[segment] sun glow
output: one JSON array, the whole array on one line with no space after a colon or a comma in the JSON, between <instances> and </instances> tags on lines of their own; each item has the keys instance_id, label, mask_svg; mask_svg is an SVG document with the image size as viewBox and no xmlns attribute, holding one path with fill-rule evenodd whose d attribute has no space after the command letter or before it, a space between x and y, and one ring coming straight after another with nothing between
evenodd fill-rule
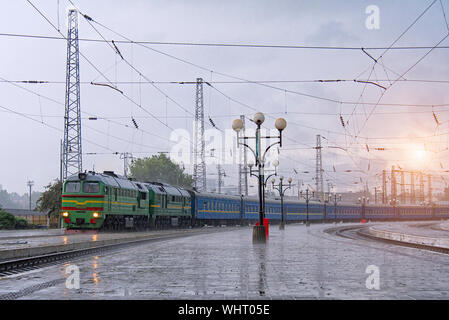
<instances>
[{"instance_id":1,"label":"sun glow","mask_svg":"<svg viewBox=\"0 0 449 320\"><path fill-rule=\"evenodd\" d=\"M411 163L414 167L419 167L425 164L426 162L430 160L430 155L428 151L422 146L418 145L412 145L408 148L409 152L409 159Z\"/></svg>"}]
</instances>

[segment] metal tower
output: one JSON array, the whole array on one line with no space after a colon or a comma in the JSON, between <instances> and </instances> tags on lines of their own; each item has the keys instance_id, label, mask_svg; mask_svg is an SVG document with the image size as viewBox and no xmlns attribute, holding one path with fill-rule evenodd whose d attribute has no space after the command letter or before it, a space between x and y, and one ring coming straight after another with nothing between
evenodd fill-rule
<instances>
[{"instance_id":1,"label":"metal tower","mask_svg":"<svg viewBox=\"0 0 449 320\"><path fill-rule=\"evenodd\" d=\"M131 160L132 163L134 161L134 157L133 157L132 153L125 152L120 154L120 159L123 159L124 161L124 176L127 177L128 177L130 162L129 160Z\"/></svg>"},{"instance_id":2,"label":"metal tower","mask_svg":"<svg viewBox=\"0 0 449 320\"><path fill-rule=\"evenodd\" d=\"M79 57L78 28L77 10L71 8L68 12L68 25L67 48L66 83L65 111L64 124L64 134L62 168L62 180L65 181L69 175L78 173L82 171L82 155L81 132L80 97Z\"/></svg>"},{"instance_id":3,"label":"metal tower","mask_svg":"<svg viewBox=\"0 0 449 320\"><path fill-rule=\"evenodd\" d=\"M204 111L203 88L203 78L197 78L196 87L196 104L195 109L194 132L194 173L193 171L194 186L197 191L206 192L206 175L205 152L204 125Z\"/></svg>"},{"instance_id":4,"label":"metal tower","mask_svg":"<svg viewBox=\"0 0 449 320\"><path fill-rule=\"evenodd\" d=\"M323 184L323 174L322 163L322 159L321 148L322 150L321 141L321 135L317 135L316 148L316 176L315 180L316 184L316 189L317 199L324 200L323 197L324 193Z\"/></svg>"},{"instance_id":5,"label":"metal tower","mask_svg":"<svg viewBox=\"0 0 449 320\"><path fill-rule=\"evenodd\" d=\"M411 204L415 204L416 202L415 183L415 173L413 171L410 173L411 185L410 198L410 202Z\"/></svg>"},{"instance_id":6,"label":"metal tower","mask_svg":"<svg viewBox=\"0 0 449 320\"><path fill-rule=\"evenodd\" d=\"M248 190L247 159L247 148L245 148L241 143L239 153L239 195L245 194L243 195L248 196ZM243 124L242 132L242 136L245 136L245 116L241 114L240 119L242 120Z\"/></svg>"},{"instance_id":7,"label":"metal tower","mask_svg":"<svg viewBox=\"0 0 449 320\"><path fill-rule=\"evenodd\" d=\"M386 174L386 170L383 170L382 173L382 204L387 204L388 202L387 185Z\"/></svg>"},{"instance_id":8,"label":"metal tower","mask_svg":"<svg viewBox=\"0 0 449 320\"><path fill-rule=\"evenodd\" d=\"M397 188L396 173L395 166L392 166L391 173L391 200L395 203L398 201L397 196Z\"/></svg>"}]
</instances>

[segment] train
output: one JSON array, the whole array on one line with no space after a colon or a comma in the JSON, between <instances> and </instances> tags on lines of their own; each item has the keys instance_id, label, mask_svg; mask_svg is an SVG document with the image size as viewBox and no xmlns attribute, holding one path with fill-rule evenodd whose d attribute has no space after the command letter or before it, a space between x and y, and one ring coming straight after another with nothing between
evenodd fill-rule
<instances>
[{"instance_id":1,"label":"train","mask_svg":"<svg viewBox=\"0 0 449 320\"><path fill-rule=\"evenodd\" d=\"M191 227L209 225L239 225L255 223L259 220L259 201L257 197L236 196L211 193L203 193L159 182L142 182L121 176L111 171L100 173L89 171L70 176L63 184L61 212L63 226L67 229L106 230L116 231L123 230L146 230L150 228ZM445 219L449 218L449 206L402 206L352 205L312 202L307 204L303 201L293 200L284 200L284 215L286 223L295 222L385 220L408 220ZM265 202L265 217L271 223L281 222L281 201L267 198Z\"/></svg>"}]
</instances>

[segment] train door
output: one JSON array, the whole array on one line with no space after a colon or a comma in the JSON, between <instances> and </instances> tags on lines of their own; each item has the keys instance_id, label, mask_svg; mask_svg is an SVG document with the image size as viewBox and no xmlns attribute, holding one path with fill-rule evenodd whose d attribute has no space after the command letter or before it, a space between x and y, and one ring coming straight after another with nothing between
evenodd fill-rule
<instances>
[{"instance_id":1,"label":"train door","mask_svg":"<svg viewBox=\"0 0 449 320\"><path fill-rule=\"evenodd\" d=\"M111 212L111 187L104 186L106 187L103 188L105 188L105 192L104 192L108 200L107 201L106 206L106 210L108 210L108 212Z\"/></svg>"}]
</instances>

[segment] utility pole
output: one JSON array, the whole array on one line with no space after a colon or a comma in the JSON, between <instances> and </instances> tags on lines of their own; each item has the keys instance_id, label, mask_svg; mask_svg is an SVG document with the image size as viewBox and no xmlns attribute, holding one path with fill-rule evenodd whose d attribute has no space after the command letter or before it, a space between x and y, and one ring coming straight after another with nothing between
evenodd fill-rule
<instances>
[{"instance_id":1,"label":"utility pole","mask_svg":"<svg viewBox=\"0 0 449 320\"><path fill-rule=\"evenodd\" d=\"M34 181L29 180L27 183L27 184L29 187L29 209L31 212L32 208L32 200L31 195L32 197L32 186L34 185Z\"/></svg>"},{"instance_id":2,"label":"utility pole","mask_svg":"<svg viewBox=\"0 0 449 320\"><path fill-rule=\"evenodd\" d=\"M226 177L226 173L225 173L224 169L222 169L220 164L217 165L218 185L218 193L221 194L221 188L224 184L223 177Z\"/></svg>"},{"instance_id":3,"label":"utility pole","mask_svg":"<svg viewBox=\"0 0 449 320\"><path fill-rule=\"evenodd\" d=\"M317 135L316 138L316 176L315 180L316 184L316 193L317 199L323 199L324 190L323 185L323 176L322 161L322 157L321 148L322 150L321 141L321 135Z\"/></svg>"},{"instance_id":4,"label":"utility pole","mask_svg":"<svg viewBox=\"0 0 449 320\"><path fill-rule=\"evenodd\" d=\"M386 172L386 170L382 170L382 204L386 204L388 202L387 189Z\"/></svg>"},{"instance_id":5,"label":"utility pole","mask_svg":"<svg viewBox=\"0 0 449 320\"><path fill-rule=\"evenodd\" d=\"M195 109L194 132L194 150L193 154L194 158L194 173L193 171L194 186L196 190L202 192L206 192L206 175L205 152L204 124L204 110L203 87L203 78L196 78L196 104Z\"/></svg>"},{"instance_id":6,"label":"utility pole","mask_svg":"<svg viewBox=\"0 0 449 320\"><path fill-rule=\"evenodd\" d=\"M416 203L415 186L414 172L412 170L410 178L411 180L411 193L410 200L411 204L415 204Z\"/></svg>"},{"instance_id":7,"label":"utility pole","mask_svg":"<svg viewBox=\"0 0 449 320\"><path fill-rule=\"evenodd\" d=\"M80 94L79 54L78 31L78 18L76 9L69 9L68 14L67 58L66 73L66 87L65 106L64 129L63 158L62 178L64 182L68 176L78 173L82 171L82 152L81 129Z\"/></svg>"},{"instance_id":8,"label":"utility pole","mask_svg":"<svg viewBox=\"0 0 449 320\"><path fill-rule=\"evenodd\" d=\"M245 194L243 195L248 196L248 176L247 155L247 148L246 148L242 145L240 145L239 152L239 195ZM245 117L244 115L240 115L240 119L242 120L243 126L242 131L242 135L245 136Z\"/></svg>"},{"instance_id":9,"label":"utility pole","mask_svg":"<svg viewBox=\"0 0 449 320\"><path fill-rule=\"evenodd\" d=\"M432 178L430 174L428 176L428 194L429 202L431 205L432 201L432 184L431 180Z\"/></svg>"}]
</instances>

